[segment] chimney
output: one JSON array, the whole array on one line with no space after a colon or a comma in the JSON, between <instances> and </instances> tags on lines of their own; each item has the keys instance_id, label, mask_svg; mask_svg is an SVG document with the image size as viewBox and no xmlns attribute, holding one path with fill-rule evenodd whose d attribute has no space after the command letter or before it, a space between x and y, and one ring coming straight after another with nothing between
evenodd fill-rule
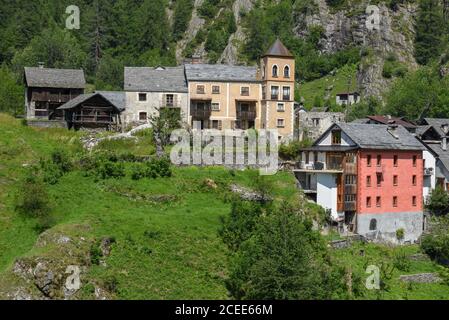
<instances>
[{"instance_id":1,"label":"chimney","mask_svg":"<svg viewBox=\"0 0 449 320\"><path fill-rule=\"evenodd\" d=\"M441 147L443 151L447 151L447 137L449 130L449 126L446 122L445 124L441 125L441 128L444 134L443 138L442 139L442 145Z\"/></svg>"},{"instance_id":2,"label":"chimney","mask_svg":"<svg viewBox=\"0 0 449 320\"><path fill-rule=\"evenodd\" d=\"M41 70L42 69L45 67L45 63L43 62L38 62L38 66Z\"/></svg>"},{"instance_id":3,"label":"chimney","mask_svg":"<svg viewBox=\"0 0 449 320\"><path fill-rule=\"evenodd\" d=\"M394 124L394 121L389 121L389 124L387 130L395 139L399 139L399 137L397 133L397 131L398 125Z\"/></svg>"},{"instance_id":4,"label":"chimney","mask_svg":"<svg viewBox=\"0 0 449 320\"><path fill-rule=\"evenodd\" d=\"M193 55L191 59L191 64L201 64L202 62L202 57L199 55Z\"/></svg>"}]
</instances>

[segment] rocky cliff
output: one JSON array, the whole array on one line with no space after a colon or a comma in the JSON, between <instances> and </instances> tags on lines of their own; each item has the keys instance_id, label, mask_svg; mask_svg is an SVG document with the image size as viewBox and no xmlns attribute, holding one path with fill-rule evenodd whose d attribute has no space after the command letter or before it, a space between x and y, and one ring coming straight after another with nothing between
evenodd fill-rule
<instances>
[{"instance_id":1,"label":"rocky cliff","mask_svg":"<svg viewBox=\"0 0 449 320\"><path fill-rule=\"evenodd\" d=\"M291 12L294 16L294 33L297 37L306 38L312 28L319 26L325 31L321 41L322 53L333 53L352 46L362 47L362 60L356 75L358 90L365 96L381 96L384 89L388 87L392 79L383 76L384 62L392 57L409 70L414 70L418 66L413 56L414 26L417 5L412 3L397 5L393 8L385 3L380 3L373 7L368 0L356 1L348 1L338 9L329 6L325 0L310 0L307 6L300 2L306 9L299 12ZM237 31L231 35L227 45L217 63L242 64L238 53L247 38L241 17L242 13L250 12L255 6L256 0L234 0L232 7L237 24ZM195 0L195 7L189 27L184 38L178 43L177 56L179 61L183 59L182 53L187 44L191 41L202 28L207 32L207 26L197 12L204 0ZM194 50L197 55L208 56L203 43Z\"/></svg>"}]
</instances>

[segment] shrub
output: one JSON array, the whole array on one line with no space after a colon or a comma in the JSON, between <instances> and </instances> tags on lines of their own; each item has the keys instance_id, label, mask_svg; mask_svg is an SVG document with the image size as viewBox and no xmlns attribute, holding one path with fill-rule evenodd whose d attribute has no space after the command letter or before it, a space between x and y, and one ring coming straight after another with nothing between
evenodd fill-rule
<instances>
[{"instance_id":1,"label":"shrub","mask_svg":"<svg viewBox=\"0 0 449 320\"><path fill-rule=\"evenodd\" d=\"M123 163L118 162L106 161L102 161L98 167L96 172L96 176L101 179L118 178L124 177L125 175L125 168Z\"/></svg>"},{"instance_id":2,"label":"shrub","mask_svg":"<svg viewBox=\"0 0 449 320\"><path fill-rule=\"evenodd\" d=\"M449 196L447 192L442 188L438 186L433 190L431 192L426 207L430 212L430 213L435 215L438 216L446 215L449 211Z\"/></svg>"},{"instance_id":3,"label":"shrub","mask_svg":"<svg viewBox=\"0 0 449 320\"><path fill-rule=\"evenodd\" d=\"M404 272L409 272L411 267L411 262L406 253L402 251L396 252L393 258L393 266L397 269Z\"/></svg>"},{"instance_id":4,"label":"shrub","mask_svg":"<svg viewBox=\"0 0 449 320\"><path fill-rule=\"evenodd\" d=\"M143 163L138 163L134 164L131 170L131 176L133 180L139 180L143 178L148 178L153 179L159 177L171 177L172 173L171 167L171 163L169 159L164 157L165 158L154 158L147 162Z\"/></svg>"},{"instance_id":5,"label":"shrub","mask_svg":"<svg viewBox=\"0 0 449 320\"><path fill-rule=\"evenodd\" d=\"M449 263L449 219L446 217L440 217L435 220L434 225L430 233L424 235L421 241L421 249L428 255L433 259L439 262L447 264Z\"/></svg>"},{"instance_id":6,"label":"shrub","mask_svg":"<svg viewBox=\"0 0 449 320\"><path fill-rule=\"evenodd\" d=\"M397 240L402 241L404 239L405 235L405 230L403 228L399 228L401 229L396 230L396 236Z\"/></svg>"}]
</instances>

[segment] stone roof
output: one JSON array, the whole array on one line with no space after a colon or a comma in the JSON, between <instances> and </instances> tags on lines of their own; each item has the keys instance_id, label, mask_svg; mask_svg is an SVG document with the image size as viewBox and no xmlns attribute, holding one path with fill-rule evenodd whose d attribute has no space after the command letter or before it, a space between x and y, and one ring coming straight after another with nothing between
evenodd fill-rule
<instances>
[{"instance_id":1,"label":"stone roof","mask_svg":"<svg viewBox=\"0 0 449 320\"><path fill-rule=\"evenodd\" d=\"M441 143L428 143L427 146L429 148L436 154L438 158L447 170L449 171L449 147L446 151L442 149Z\"/></svg>"},{"instance_id":2,"label":"stone roof","mask_svg":"<svg viewBox=\"0 0 449 320\"><path fill-rule=\"evenodd\" d=\"M49 68L29 67L25 67L25 82L28 87L51 88L63 88L84 89L86 84L84 73L84 71L80 69L53 69Z\"/></svg>"},{"instance_id":3,"label":"stone roof","mask_svg":"<svg viewBox=\"0 0 449 320\"><path fill-rule=\"evenodd\" d=\"M449 124L449 119L443 118L424 118L424 121L429 125L433 127L438 133L442 137L446 136L445 135L442 129L442 125L447 124Z\"/></svg>"},{"instance_id":4,"label":"stone roof","mask_svg":"<svg viewBox=\"0 0 449 320\"><path fill-rule=\"evenodd\" d=\"M264 55L265 56L288 57L290 58L294 57L291 53L278 38L273 44L267 51Z\"/></svg>"},{"instance_id":5,"label":"stone roof","mask_svg":"<svg viewBox=\"0 0 449 320\"><path fill-rule=\"evenodd\" d=\"M187 93L188 91L183 65L178 67L159 67L155 68L149 67L125 67L124 82L124 91L130 91L155 92L176 92Z\"/></svg>"},{"instance_id":6,"label":"stone roof","mask_svg":"<svg viewBox=\"0 0 449 320\"><path fill-rule=\"evenodd\" d=\"M105 99L110 103L117 109L121 111L125 110L126 106L126 96L125 92L105 91L98 91L98 92L80 95L64 104L57 109L64 110L69 110L74 108L96 96L100 96Z\"/></svg>"},{"instance_id":7,"label":"stone roof","mask_svg":"<svg viewBox=\"0 0 449 320\"><path fill-rule=\"evenodd\" d=\"M392 117L384 116L380 115L377 115L373 116L368 116L367 118L373 121L377 122L381 124L388 124L391 122L395 124L403 126L406 128L416 128L416 125L403 119L404 118Z\"/></svg>"},{"instance_id":8,"label":"stone roof","mask_svg":"<svg viewBox=\"0 0 449 320\"><path fill-rule=\"evenodd\" d=\"M239 66L235 66L219 64L186 64L185 67L186 76L188 81L215 81L222 82L226 81L233 82L258 82L257 77L257 67Z\"/></svg>"},{"instance_id":9,"label":"stone roof","mask_svg":"<svg viewBox=\"0 0 449 320\"><path fill-rule=\"evenodd\" d=\"M395 137L388 129L390 126L378 124L368 124L346 123L341 123L339 124L334 124L329 130L333 128L338 127L356 144L361 148L368 149L380 149L403 150L425 150L424 146L416 139L414 135L401 126L397 126L394 132Z\"/></svg>"}]
</instances>

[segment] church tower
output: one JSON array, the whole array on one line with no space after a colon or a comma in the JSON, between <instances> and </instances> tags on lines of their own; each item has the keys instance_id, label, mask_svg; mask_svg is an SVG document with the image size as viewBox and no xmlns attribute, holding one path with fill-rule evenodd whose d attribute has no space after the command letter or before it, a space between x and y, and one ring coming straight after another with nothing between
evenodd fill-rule
<instances>
[{"instance_id":1,"label":"church tower","mask_svg":"<svg viewBox=\"0 0 449 320\"><path fill-rule=\"evenodd\" d=\"M295 58L278 38L275 42L264 55L261 60L262 95L261 112L261 129L277 129L279 134L279 138L285 138L289 136L293 136L294 128L294 101L295 79Z\"/></svg>"}]
</instances>

